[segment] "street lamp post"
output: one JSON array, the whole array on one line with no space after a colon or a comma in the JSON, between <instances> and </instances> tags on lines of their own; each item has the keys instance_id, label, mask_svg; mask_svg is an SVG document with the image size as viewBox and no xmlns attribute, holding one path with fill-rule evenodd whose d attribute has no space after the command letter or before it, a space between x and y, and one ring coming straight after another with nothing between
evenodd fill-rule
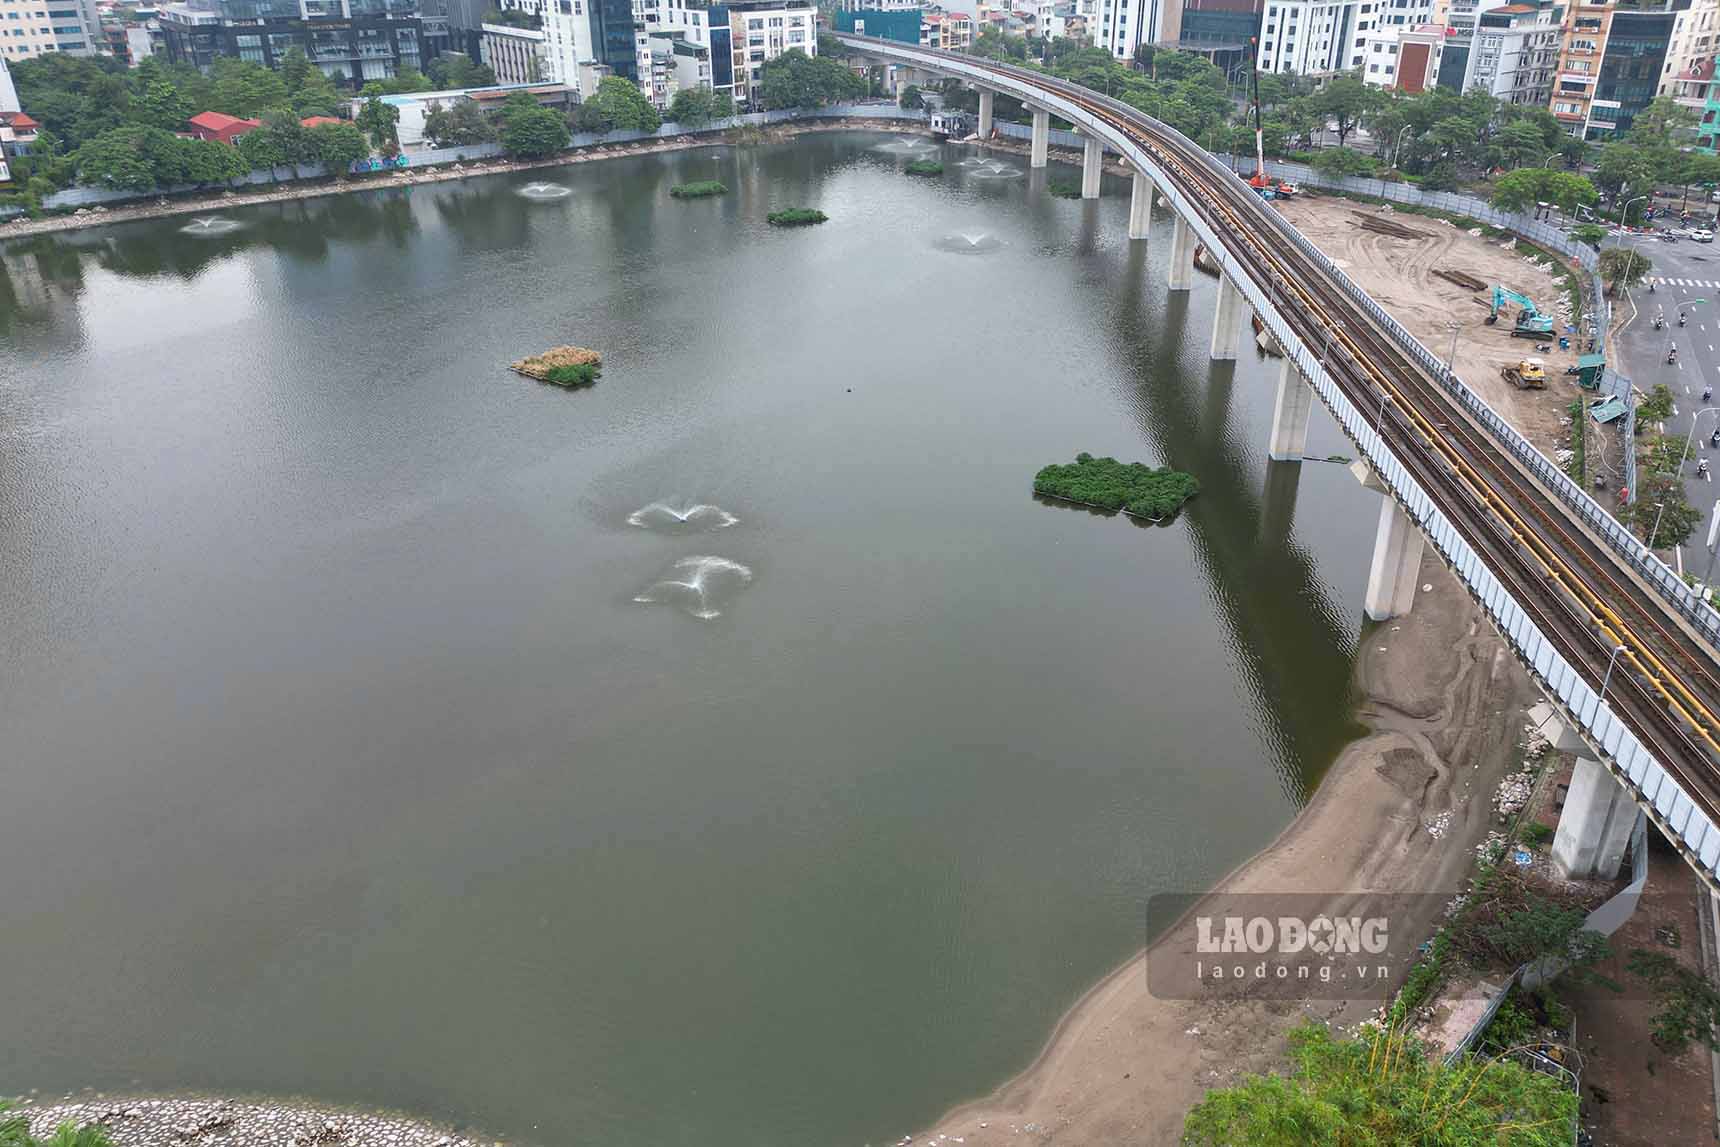
<instances>
[{"instance_id":1,"label":"street lamp post","mask_svg":"<svg viewBox=\"0 0 1720 1147\"><path fill-rule=\"evenodd\" d=\"M1677 478L1681 483L1683 479L1682 468L1688 456L1697 429L1702 416L1720 412L1720 406L1710 406L1697 411L1692 415L1692 424L1685 441L1675 472ZM1666 499L1664 497L1659 504L1653 526L1647 542L1648 549L1653 549L1664 512Z\"/></svg>"},{"instance_id":2,"label":"street lamp post","mask_svg":"<svg viewBox=\"0 0 1720 1147\"><path fill-rule=\"evenodd\" d=\"M1402 140L1405 134L1412 129L1413 125L1406 125L1398 134L1394 143L1392 154L1392 168L1401 168L1400 160Z\"/></svg>"}]
</instances>

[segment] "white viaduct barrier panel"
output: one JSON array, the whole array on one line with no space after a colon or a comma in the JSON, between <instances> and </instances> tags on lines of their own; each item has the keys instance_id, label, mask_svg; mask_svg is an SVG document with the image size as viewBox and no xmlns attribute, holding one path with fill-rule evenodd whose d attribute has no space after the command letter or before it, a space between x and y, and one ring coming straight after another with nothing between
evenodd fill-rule
<instances>
[{"instance_id":1,"label":"white viaduct barrier panel","mask_svg":"<svg viewBox=\"0 0 1720 1147\"><path fill-rule=\"evenodd\" d=\"M1217 232L1154 156L1124 133L1063 94L1065 83L1052 77L996 71L991 63L883 41L840 35L836 38L857 50L971 81L1044 107L1124 157L1136 171L1144 173L1183 222L1206 247L1346 433L1391 496L1433 544L1571 724L1670 837L1682 844L1710 884L1720 883L1720 826L1716 826L1563 656L1374 429L1373 412L1359 409L1326 371L1317 352L1308 348L1271 301L1267 292L1230 253L1231 236ZM1319 262L1388 332L1432 369L1442 364L1322 256ZM1104 105L1166 137L1177 132L1131 106L1067 84L1089 102ZM1312 246L1282 219L1275 220L1287 239L1307 251ZM1210 173L1225 180L1238 177L1201 152ZM1456 380L1441 369L1434 374L1451 389ZM1480 399L1455 395L1465 406Z\"/></svg>"}]
</instances>

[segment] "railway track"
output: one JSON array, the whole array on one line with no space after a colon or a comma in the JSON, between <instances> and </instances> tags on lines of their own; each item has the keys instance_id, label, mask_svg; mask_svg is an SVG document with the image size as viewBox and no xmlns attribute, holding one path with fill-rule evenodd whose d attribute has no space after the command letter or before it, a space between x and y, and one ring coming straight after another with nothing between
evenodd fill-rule
<instances>
[{"instance_id":1,"label":"railway track","mask_svg":"<svg viewBox=\"0 0 1720 1147\"><path fill-rule=\"evenodd\" d=\"M1713 649L1675 618L1663 601L1501 446L1298 246L1264 239L1289 226L1238 178L1214 170L1190 141L1151 122L1137 109L1054 77L963 55L963 64L1050 89L1124 135L1153 157L1213 230L1239 240L1231 248L1309 348L1324 347L1325 369L1359 410L1379 409L1375 428L1434 502L1568 662L1597 690L1617 657L1606 695L1607 704L1712 821L1720 825L1720 669Z\"/></svg>"}]
</instances>

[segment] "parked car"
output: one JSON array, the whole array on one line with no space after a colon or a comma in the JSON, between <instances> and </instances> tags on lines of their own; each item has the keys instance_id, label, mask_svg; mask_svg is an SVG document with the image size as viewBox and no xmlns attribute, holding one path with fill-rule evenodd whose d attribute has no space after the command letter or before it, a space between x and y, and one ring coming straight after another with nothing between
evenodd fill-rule
<instances>
[{"instance_id":1,"label":"parked car","mask_svg":"<svg viewBox=\"0 0 1720 1147\"><path fill-rule=\"evenodd\" d=\"M1700 243L1713 243L1714 234L1712 230L1704 229L1696 229L1691 232L1690 236L1693 241Z\"/></svg>"}]
</instances>

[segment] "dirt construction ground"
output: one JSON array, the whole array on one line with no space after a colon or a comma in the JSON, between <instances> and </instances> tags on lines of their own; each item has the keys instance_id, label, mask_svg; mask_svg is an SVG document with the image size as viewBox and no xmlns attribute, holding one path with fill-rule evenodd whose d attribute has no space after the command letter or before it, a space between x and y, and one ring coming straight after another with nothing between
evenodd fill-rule
<instances>
[{"instance_id":1,"label":"dirt construction ground","mask_svg":"<svg viewBox=\"0 0 1720 1147\"><path fill-rule=\"evenodd\" d=\"M1556 316L1563 289L1554 285L1557 276L1499 241L1476 237L1442 220L1333 197L1302 196L1273 205L1427 347L1443 357L1450 351L1453 321L1459 324L1454 368L1465 383L1550 457L1568 445L1567 407L1582 392L1562 372L1577 359L1577 342L1567 352L1555 347L1547 353L1535 352L1535 341L1510 336L1516 306L1494 326L1487 325L1487 291L1471 291L1433 273L1437 268L1463 272L1489 285L1500 284L1533 298L1541 310ZM1545 359L1549 383L1544 391L1517 391L1501 377L1501 368L1529 355ZM1374 214L1425 234L1426 238L1404 239L1365 230L1356 218L1357 213ZM1591 457L1591 472L1604 460Z\"/></svg>"}]
</instances>

